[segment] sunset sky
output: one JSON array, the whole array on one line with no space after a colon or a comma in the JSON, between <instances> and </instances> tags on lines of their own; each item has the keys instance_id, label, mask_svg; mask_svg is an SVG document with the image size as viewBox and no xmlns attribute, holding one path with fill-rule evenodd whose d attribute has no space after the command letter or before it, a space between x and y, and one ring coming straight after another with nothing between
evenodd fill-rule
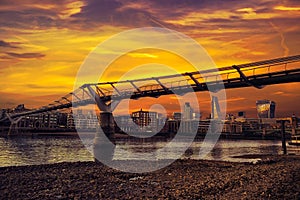
<instances>
[{"instance_id":1,"label":"sunset sky","mask_svg":"<svg viewBox=\"0 0 300 200\"><path fill-rule=\"evenodd\" d=\"M88 53L100 43L113 35L125 30L143 27L155 27L168 28L185 34L199 42L206 50L218 67L244 63L300 54L300 2L296 0L281 0L277 1L263 0L259 1L255 0L236 1L232 0L172 0L152 1L144 0L140 1L126 0L91 0L87 1L55 0L0 0L0 76L0 108L12 108L19 104L25 103L28 108L37 107L47 104L72 91L75 78L78 70ZM268 86L261 90L250 88L227 90L228 107L227 112L234 113L245 110L249 117L256 117L255 101L259 99L267 99L274 100L277 104L277 116L290 116L294 113L300 117L300 83ZM160 51L146 52L134 52L115 62L107 73L106 80L114 80L119 73L126 71L129 61L131 66L151 62L165 63L173 66L180 72L187 71L186 67L177 62L172 56ZM208 114L209 106L208 96L199 101L203 103L203 112ZM171 101L169 97L163 97L157 100L162 102ZM151 74L158 76L162 73L157 71ZM119 45L127 45L126 41ZM172 106L168 107L172 110Z\"/></svg>"}]
</instances>

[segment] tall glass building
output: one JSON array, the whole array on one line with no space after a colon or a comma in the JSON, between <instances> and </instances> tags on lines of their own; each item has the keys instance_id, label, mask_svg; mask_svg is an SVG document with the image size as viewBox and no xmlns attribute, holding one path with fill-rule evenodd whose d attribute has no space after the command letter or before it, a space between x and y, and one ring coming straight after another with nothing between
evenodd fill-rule
<instances>
[{"instance_id":1,"label":"tall glass building","mask_svg":"<svg viewBox=\"0 0 300 200\"><path fill-rule=\"evenodd\" d=\"M191 107L189 102L186 102L184 106L183 120L191 120L193 116L193 111L192 107Z\"/></svg>"},{"instance_id":2,"label":"tall glass building","mask_svg":"<svg viewBox=\"0 0 300 200\"><path fill-rule=\"evenodd\" d=\"M274 118L275 116L275 111L276 103L274 101L268 100L257 100L256 103L257 113L259 118Z\"/></svg>"}]
</instances>

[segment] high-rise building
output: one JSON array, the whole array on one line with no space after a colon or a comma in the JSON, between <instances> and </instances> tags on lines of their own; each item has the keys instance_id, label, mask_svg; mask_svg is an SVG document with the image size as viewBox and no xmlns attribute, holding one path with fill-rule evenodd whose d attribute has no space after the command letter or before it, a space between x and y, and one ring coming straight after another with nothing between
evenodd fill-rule
<instances>
[{"instance_id":1,"label":"high-rise building","mask_svg":"<svg viewBox=\"0 0 300 200\"><path fill-rule=\"evenodd\" d=\"M191 120L193 116L193 109L191 107L189 102L186 102L184 106L183 120Z\"/></svg>"},{"instance_id":2,"label":"high-rise building","mask_svg":"<svg viewBox=\"0 0 300 200\"><path fill-rule=\"evenodd\" d=\"M259 118L274 118L275 116L275 107L276 105L274 101L266 100L257 100L256 103L257 113Z\"/></svg>"}]
</instances>

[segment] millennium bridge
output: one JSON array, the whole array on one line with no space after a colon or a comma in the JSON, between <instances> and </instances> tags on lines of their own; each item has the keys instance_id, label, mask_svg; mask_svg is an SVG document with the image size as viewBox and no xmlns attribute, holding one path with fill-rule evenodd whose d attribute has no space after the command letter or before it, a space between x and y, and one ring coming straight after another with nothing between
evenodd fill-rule
<instances>
[{"instance_id":1,"label":"millennium bridge","mask_svg":"<svg viewBox=\"0 0 300 200\"><path fill-rule=\"evenodd\" d=\"M229 66L216 69L212 69L192 72L187 72L180 74L176 74L138 79L121 81L117 81L93 83L87 83L55 101L47 105L28 111L7 113L5 117L0 119L0 123L6 122L10 122L10 130L16 127L20 119L25 116L40 113L92 104L97 105L100 111L107 112L112 112L116 105L121 101L125 99L138 99L146 97L152 97L157 98L164 95L175 94L183 95L192 91L196 92L207 91L211 88L217 88L221 85L223 89L230 89L248 87L253 87L261 89L268 85L280 84L300 81L300 55L279 58L249 63ZM220 112L217 97L212 96L212 109L216 109L217 113ZM143 86L138 87L142 82Z\"/></svg>"}]
</instances>

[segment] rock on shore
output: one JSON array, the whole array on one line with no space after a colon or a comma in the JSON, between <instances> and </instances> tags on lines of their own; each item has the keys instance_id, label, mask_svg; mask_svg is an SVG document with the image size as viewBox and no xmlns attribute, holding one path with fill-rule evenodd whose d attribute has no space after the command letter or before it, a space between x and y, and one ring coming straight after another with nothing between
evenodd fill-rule
<instances>
[{"instance_id":1,"label":"rock on shore","mask_svg":"<svg viewBox=\"0 0 300 200\"><path fill-rule=\"evenodd\" d=\"M90 162L62 163L47 165L32 166L6 167L0 168L0 199L130 199L224 199L300 199L300 156L280 156L278 157L269 157L260 162L255 164L222 162L212 161L180 160L165 168L151 173L136 174L121 172L107 167L99 163ZM146 168L148 163L143 162Z\"/></svg>"}]
</instances>

